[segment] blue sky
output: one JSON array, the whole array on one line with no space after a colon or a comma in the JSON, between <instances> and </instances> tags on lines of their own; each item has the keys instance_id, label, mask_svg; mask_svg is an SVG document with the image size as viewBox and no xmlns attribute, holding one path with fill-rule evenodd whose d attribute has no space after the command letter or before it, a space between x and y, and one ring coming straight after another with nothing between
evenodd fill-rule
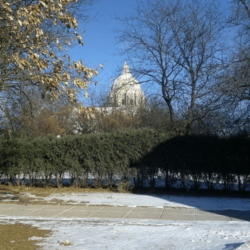
<instances>
[{"instance_id":1,"label":"blue sky","mask_svg":"<svg viewBox=\"0 0 250 250\"><path fill-rule=\"evenodd\" d=\"M84 64L89 67L96 68L100 64L104 65L104 70L100 70L97 78L98 84L97 89L108 90L111 82L110 79L111 77L115 78L122 66L127 56L119 54L119 46L116 42L115 35L115 30L121 28L121 24L115 17L122 17L131 13L136 6L136 0L128 0L124 1L118 0L100 0L94 5L88 13L90 17L89 23L85 24L79 23L79 30L84 29L83 40L84 46L75 46L68 51L73 60L77 60L82 59Z\"/></svg>"},{"instance_id":2,"label":"blue sky","mask_svg":"<svg viewBox=\"0 0 250 250\"><path fill-rule=\"evenodd\" d=\"M93 86L89 87L90 92L94 89L100 92L106 93L109 89L112 81L111 79L115 79L121 71L123 63L126 59L126 55L120 55L119 49L121 45L117 44L115 37L115 31L123 28L121 22L115 18L118 17L123 17L126 15L130 15L136 7L138 0L97 0L97 3L93 5L87 13L90 17L89 23L79 23L79 31L84 29L83 40L84 46L75 46L68 51L73 60L83 60L84 65L91 67L96 69L100 63L104 66L103 70L99 69L99 73L96 79L98 82L97 88ZM221 0L222 7L226 10L226 7L230 0ZM89 104L85 99L80 96L79 99Z\"/></svg>"}]
</instances>

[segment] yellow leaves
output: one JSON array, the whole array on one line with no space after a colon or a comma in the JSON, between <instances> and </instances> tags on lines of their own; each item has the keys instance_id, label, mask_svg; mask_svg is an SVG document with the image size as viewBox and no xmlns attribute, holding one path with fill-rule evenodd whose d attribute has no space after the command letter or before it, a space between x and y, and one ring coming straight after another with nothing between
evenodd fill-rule
<instances>
[{"instance_id":1,"label":"yellow leaves","mask_svg":"<svg viewBox=\"0 0 250 250\"><path fill-rule=\"evenodd\" d=\"M23 25L26 26L30 25L29 24L28 20L24 19L23 21Z\"/></svg>"},{"instance_id":2,"label":"yellow leaves","mask_svg":"<svg viewBox=\"0 0 250 250\"><path fill-rule=\"evenodd\" d=\"M55 57L55 53L54 52L50 52L49 55L50 58L54 58Z\"/></svg>"},{"instance_id":3,"label":"yellow leaves","mask_svg":"<svg viewBox=\"0 0 250 250\"><path fill-rule=\"evenodd\" d=\"M7 13L12 13L12 9L10 8L10 4L8 3L1 3L1 7L6 13L9 12Z\"/></svg>"},{"instance_id":4,"label":"yellow leaves","mask_svg":"<svg viewBox=\"0 0 250 250\"><path fill-rule=\"evenodd\" d=\"M8 15L7 18L12 21L14 20L14 17L10 15Z\"/></svg>"},{"instance_id":5,"label":"yellow leaves","mask_svg":"<svg viewBox=\"0 0 250 250\"><path fill-rule=\"evenodd\" d=\"M19 54L17 52L12 54L12 57L15 61L19 61Z\"/></svg>"},{"instance_id":6,"label":"yellow leaves","mask_svg":"<svg viewBox=\"0 0 250 250\"><path fill-rule=\"evenodd\" d=\"M27 17L25 16L29 13L26 8L22 7L20 7L16 12L17 18L22 19L20 18Z\"/></svg>"},{"instance_id":7,"label":"yellow leaves","mask_svg":"<svg viewBox=\"0 0 250 250\"><path fill-rule=\"evenodd\" d=\"M97 75L97 71L89 68L85 67L81 61L74 62L72 63L67 55L64 56L64 62L57 55L58 50L61 51L71 45L70 41L78 41L79 44L83 45L82 38L76 31L71 37L62 38L64 34L54 33L47 32L47 28L43 25L50 23L55 26L60 22L67 27L77 29L77 20L70 14L65 7L74 0L45 0L31 1L32 5L27 1L19 1L17 6L15 1L8 1L4 3L0 0L1 15L0 20L2 23L1 30L8 33L8 38L4 47L3 51L8 47L15 48L15 53L9 54L4 54L4 59L10 68L12 67L18 74L23 73L29 79L35 83L39 83L43 84L46 92L55 98L59 98L62 89L72 102L75 100L76 91L69 91L69 86L80 89L87 89L87 85L93 76ZM85 91L84 97L88 98L88 93ZM67 66L69 71L61 69ZM77 77L73 78L72 75L76 75L77 72ZM41 28L45 27L44 32ZM98 65L103 68L102 64ZM66 60L66 65L63 64Z\"/></svg>"},{"instance_id":8,"label":"yellow leaves","mask_svg":"<svg viewBox=\"0 0 250 250\"><path fill-rule=\"evenodd\" d=\"M41 16L39 15L44 16L43 13L43 12L39 7L38 5L32 5L29 11L30 17L31 15L34 16ZM40 2L42 2L41 0Z\"/></svg>"},{"instance_id":9,"label":"yellow leaves","mask_svg":"<svg viewBox=\"0 0 250 250\"><path fill-rule=\"evenodd\" d=\"M79 44L83 46L82 39L82 37L78 34L76 32L76 36Z\"/></svg>"},{"instance_id":10,"label":"yellow leaves","mask_svg":"<svg viewBox=\"0 0 250 250\"><path fill-rule=\"evenodd\" d=\"M74 68L77 69L78 74L79 73L84 73L86 80L91 79L93 76L94 75L96 76L97 75L97 71L96 71L92 69L90 69L82 65L83 64L79 61L75 62L73 62Z\"/></svg>"},{"instance_id":11,"label":"yellow leaves","mask_svg":"<svg viewBox=\"0 0 250 250\"><path fill-rule=\"evenodd\" d=\"M57 62L53 62L54 66L53 71L53 73L61 73L62 69L61 65L59 65L61 64Z\"/></svg>"},{"instance_id":12,"label":"yellow leaves","mask_svg":"<svg viewBox=\"0 0 250 250\"><path fill-rule=\"evenodd\" d=\"M74 102L74 97L73 90L72 89L68 89L66 92L66 94L71 101Z\"/></svg>"},{"instance_id":13,"label":"yellow leaves","mask_svg":"<svg viewBox=\"0 0 250 250\"><path fill-rule=\"evenodd\" d=\"M35 31L36 37L42 36L44 34L42 30L38 28L35 28Z\"/></svg>"},{"instance_id":14,"label":"yellow leaves","mask_svg":"<svg viewBox=\"0 0 250 250\"><path fill-rule=\"evenodd\" d=\"M93 74L91 71L89 73L88 71L87 78L92 78Z\"/></svg>"},{"instance_id":15,"label":"yellow leaves","mask_svg":"<svg viewBox=\"0 0 250 250\"><path fill-rule=\"evenodd\" d=\"M57 99L59 98L57 97L59 97L57 93L53 92L51 93L54 98Z\"/></svg>"},{"instance_id":16,"label":"yellow leaves","mask_svg":"<svg viewBox=\"0 0 250 250\"><path fill-rule=\"evenodd\" d=\"M81 80L75 77L73 80L73 83L76 87L83 88L81 82Z\"/></svg>"},{"instance_id":17,"label":"yellow leaves","mask_svg":"<svg viewBox=\"0 0 250 250\"><path fill-rule=\"evenodd\" d=\"M22 21L21 20L17 20L17 22L21 27L22 25Z\"/></svg>"},{"instance_id":18,"label":"yellow leaves","mask_svg":"<svg viewBox=\"0 0 250 250\"><path fill-rule=\"evenodd\" d=\"M63 20L64 18L64 17L63 13L59 12L57 15L57 17L59 20Z\"/></svg>"},{"instance_id":19,"label":"yellow leaves","mask_svg":"<svg viewBox=\"0 0 250 250\"><path fill-rule=\"evenodd\" d=\"M100 68L103 69L104 68L102 64L99 64Z\"/></svg>"},{"instance_id":20,"label":"yellow leaves","mask_svg":"<svg viewBox=\"0 0 250 250\"><path fill-rule=\"evenodd\" d=\"M38 54L36 53L34 53L33 56L33 58L38 59L40 58Z\"/></svg>"},{"instance_id":21,"label":"yellow leaves","mask_svg":"<svg viewBox=\"0 0 250 250\"><path fill-rule=\"evenodd\" d=\"M39 1L39 4L45 8L47 8L47 6L43 1Z\"/></svg>"},{"instance_id":22,"label":"yellow leaves","mask_svg":"<svg viewBox=\"0 0 250 250\"><path fill-rule=\"evenodd\" d=\"M38 69L41 71L47 68L48 68L48 64L46 60L40 60L37 64Z\"/></svg>"},{"instance_id":23,"label":"yellow leaves","mask_svg":"<svg viewBox=\"0 0 250 250\"><path fill-rule=\"evenodd\" d=\"M89 95L86 91L84 94L85 99L86 98L90 97L89 96Z\"/></svg>"},{"instance_id":24,"label":"yellow leaves","mask_svg":"<svg viewBox=\"0 0 250 250\"><path fill-rule=\"evenodd\" d=\"M69 22L70 22L72 27L77 27L78 24L75 18L71 17L73 18L69 18Z\"/></svg>"},{"instance_id":25,"label":"yellow leaves","mask_svg":"<svg viewBox=\"0 0 250 250\"><path fill-rule=\"evenodd\" d=\"M44 55L47 55L49 53L47 49L45 49L40 52Z\"/></svg>"},{"instance_id":26,"label":"yellow leaves","mask_svg":"<svg viewBox=\"0 0 250 250\"><path fill-rule=\"evenodd\" d=\"M63 79L68 80L70 80L70 75L66 72L64 72L63 75Z\"/></svg>"},{"instance_id":27,"label":"yellow leaves","mask_svg":"<svg viewBox=\"0 0 250 250\"><path fill-rule=\"evenodd\" d=\"M24 70L24 68L22 64L18 64L19 69Z\"/></svg>"},{"instance_id":28,"label":"yellow leaves","mask_svg":"<svg viewBox=\"0 0 250 250\"><path fill-rule=\"evenodd\" d=\"M75 70L76 68L79 74L81 72L81 68L82 68L81 62L77 61L79 62L73 62L73 64L75 68Z\"/></svg>"},{"instance_id":29,"label":"yellow leaves","mask_svg":"<svg viewBox=\"0 0 250 250\"><path fill-rule=\"evenodd\" d=\"M25 7L22 8L21 6L20 10L22 11L26 14L30 13L28 11Z\"/></svg>"},{"instance_id":30,"label":"yellow leaves","mask_svg":"<svg viewBox=\"0 0 250 250\"><path fill-rule=\"evenodd\" d=\"M82 39L78 39L78 43L83 46L83 44Z\"/></svg>"},{"instance_id":31,"label":"yellow leaves","mask_svg":"<svg viewBox=\"0 0 250 250\"><path fill-rule=\"evenodd\" d=\"M86 78L89 79L93 77L93 75L97 76L98 72L97 74L97 71L90 69L87 68L85 71L86 73Z\"/></svg>"},{"instance_id":32,"label":"yellow leaves","mask_svg":"<svg viewBox=\"0 0 250 250\"><path fill-rule=\"evenodd\" d=\"M73 80L73 82L74 86L75 86L81 89L85 89L86 91L87 87L88 82L84 80L78 79L80 78L75 77Z\"/></svg>"},{"instance_id":33,"label":"yellow leaves","mask_svg":"<svg viewBox=\"0 0 250 250\"><path fill-rule=\"evenodd\" d=\"M21 70L25 70L24 69L25 66L29 66L30 64L27 60L21 59L20 59L16 61L18 65L18 66Z\"/></svg>"}]
</instances>

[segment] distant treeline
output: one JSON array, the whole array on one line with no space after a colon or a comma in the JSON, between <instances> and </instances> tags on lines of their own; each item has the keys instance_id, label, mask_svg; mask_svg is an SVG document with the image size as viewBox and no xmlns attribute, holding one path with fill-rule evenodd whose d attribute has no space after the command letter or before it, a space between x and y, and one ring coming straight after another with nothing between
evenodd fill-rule
<instances>
[{"instance_id":1,"label":"distant treeline","mask_svg":"<svg viewBox=\"0 0 250 250\"><path fill-rule=\"evenodd\" d=\"M215 189L221 186L224 190L232 189L235 183L238 183L238 189L243 190L250 185L250 139L242 135L223 138L216 136L195 135L189 136L175 136L170 133L162 133L146 129L144 130L134 130L120 131L113 133L67 136L61 138L45 137L30 139L18 139L8 140L0 139L0 173L2 179L6 179L9 183L19 185L29 178L29 185L51 185L53 178L57 187L61 186L65 173L69 174L71 180L70 184L81 187L87 187L89 173L94 177L94 185L100 187L104 185L112 186L114 176L119 175L122 181L126 181L130 178L134 178L136 186L143 186L146 179L153 188L159 175L164 178L166 189L178 186L185 189L199 189L203 182L208 189Z\"/></svg>"}]
</instances>

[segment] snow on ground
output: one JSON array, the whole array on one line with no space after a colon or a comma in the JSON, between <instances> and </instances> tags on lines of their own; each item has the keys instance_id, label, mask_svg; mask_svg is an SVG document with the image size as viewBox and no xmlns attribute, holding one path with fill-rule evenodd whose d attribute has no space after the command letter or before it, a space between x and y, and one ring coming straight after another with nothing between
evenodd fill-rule
<instances>
[{"instance_id":1,"label":"snow on ground","mask_svg":"<svg viewBox=\"0 0 250 250\"><path fill-rule=\"evenodd\" d=\"M117 250L129 249L144 250L150 249L161 250L193 250L234 250L232 249L243 250L250 249L250 222L215 221L213 222L204 221L192 222L177 222L146 220L117 219L67 218L40 218L9 216L0 219L0 223L13 223L18 222L36 226L42 229L48 229L52 230L52 235L47 238L44 238L41 244L44 250L55 250L59 249L80 250L94 250L98 249ZM59 194L53 194L48 197L37 197L33 195L28 195L34 199L36 199L53 202L54 199L61 200L68 204L101 205L128 206L181 207L185 207L208 210L221 210L225 209L240 210L250 210L250 199L232 198L220 198L181 196L153 195L146 195L114 193L61 193ZM62 246L64 242L68 242L72 245Z\"/></svg>"},{"instance_id":2,"label":"snow on ground","mask_svg":"<svg viewBox=\"0 0 250 250\"><path fill-rule=\"evenodd\" d=\"M184 222L177 222L173 223L167 222L160 222L149 220L109 220L87 219L72 220L64 219L55 219L51 220L50 218L34 221L30 221L28 217L23 221L23 216L19 222L31 225L36 226L42 229L51 229L53 234L40 243L44 250L49 250L64 249L65 247L59 244L65 242L70 242L70 245L65 248L71 250L94 250L98 249L117 250L129 249L144 250L150 249L161 250L209 250L231 250L235 249L242 250L250 249L250 222L194 222L190 223ZM6 222L1 219L0 223Z\"/></svg>"},{"instance_id":3,"label":"snow on ground","mask_svg":"<svg viewBox=\"0 0 250 250\"><path fill-rule=\"evenodd\" d=\"M47 197L37 197L33 195L27 194L25 195L39 200L43 200L47 202L53 202L54 199L62 201L68 204L100 205L121 206L129 206L133 207L138 206L163 207L178 207L193 208L205 210L250 210L250 198L227 198L205 197L180 196L164 195L144 195L124 193L61 193L59 194L53 194Z\"/></svg>"}]
</instances>

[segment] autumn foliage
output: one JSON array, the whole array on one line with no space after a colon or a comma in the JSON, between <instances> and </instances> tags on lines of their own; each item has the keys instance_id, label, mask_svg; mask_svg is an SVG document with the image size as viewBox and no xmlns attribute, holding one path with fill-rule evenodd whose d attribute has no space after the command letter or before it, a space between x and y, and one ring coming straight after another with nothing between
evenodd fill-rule
<instances>
[{"instance_id":1,"label":"autumn foliage","mask_svg":"<svg viewBox=\"0 0 250 250\"><path fill-rule=\"evenodd\" d=\"M33 0L29 1L15 0L0 0L0 89L17 88L19 85L24 83L37 86L53 99L57 99L62 94L66 94L71 101L75 101L75 97L77 93L77 89L87 89L87 85L90 81L93 75L97 75L97 71L84 66L81 61L74 61L72 62L70 58L65 52L72 42L76 41L80 44L83 45L81 36L76 32L78 24L76 20L67 9L67 7L78 0Z\"/></svg>"}]
</instances>

